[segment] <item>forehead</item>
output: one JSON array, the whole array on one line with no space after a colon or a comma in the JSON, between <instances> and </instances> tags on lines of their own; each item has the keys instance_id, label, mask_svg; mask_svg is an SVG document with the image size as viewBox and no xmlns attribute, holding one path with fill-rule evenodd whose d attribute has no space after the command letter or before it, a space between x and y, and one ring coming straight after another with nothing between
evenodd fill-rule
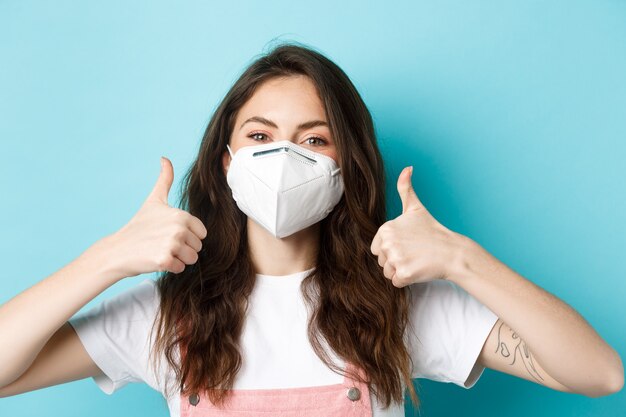
<instances>
[{"instance_id":1,"label":"forehead","mask_svg":"<svg viewBox=\"0 0 626 417\"><path fill-rule=\"evenodd\" d=\"M316 117L325 121L325 111L321 100L317 92L315 85L311 79L302 75L284 77L276 77L268 80L259 85L251 97L241 108L237 115L238 120L253 116L262 116L274 120L278 123L298 123L302 120Z\"/></svg>"}]
</instances>

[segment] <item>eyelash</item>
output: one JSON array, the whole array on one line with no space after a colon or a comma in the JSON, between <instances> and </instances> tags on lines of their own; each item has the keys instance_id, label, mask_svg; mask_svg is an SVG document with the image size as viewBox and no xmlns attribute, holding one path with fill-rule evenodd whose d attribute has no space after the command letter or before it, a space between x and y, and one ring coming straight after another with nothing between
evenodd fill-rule
<instances>
[{"instance_id":1,"label":"eyelash","mask_svg":"<svg viewBox=\"0 0 626 417\"><path fill-rule=\"evenodd\" d=\"M256 141L257 140L252 138L255 136L258 135L263 135L267 137L268 135L262 132L253 132L246 136ZM328 142L324 139L318 136L311 136L307 138L307 140L312 139L316 139L325 143L327 143ZM314 145L317 146L322 146L320 145Z\"/></svg>"}]
</instances>

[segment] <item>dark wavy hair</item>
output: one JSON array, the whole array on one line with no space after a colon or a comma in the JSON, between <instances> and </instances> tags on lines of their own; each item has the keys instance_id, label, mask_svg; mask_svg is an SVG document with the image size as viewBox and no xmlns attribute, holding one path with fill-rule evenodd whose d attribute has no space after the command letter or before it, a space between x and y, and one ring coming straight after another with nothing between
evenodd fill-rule
<instances>
[{"instance_id":1,"label":"dark wavy hair","mask_svg":"<svg viewBox=\"0 0 626 417\"><path fill-rule=\"evenodd\" d=\"M156 281L160 296L160 309L155 320L157 334L151 354L164 356L175 371L177 384L182 396L205 391L214 404L223 404L242 364L239 342L245 320L249 297L255 285L255 276L247 241L247 218L234 201L223 170L222 157L231 136L238 111L262 83L275 77L303 75L312 79L322 102L336 148L345 187L344 195L330 214L320 222L320 244L315 267L302 282L301 292L309 311L308 338L316 354L330 369L345 376L344 369L334 364L323 345L328 344L339 357L356 365L366 372L366 381L356 374L350 376L368 384L370 389L385 409L394 401L403 405L404 387L408 388L413 405L418 407L419 400L411 379L412 363L406 344L406 330L409 318L410 292L408 287L397 288L385 277L369 247L377 230L386 221L384 165L377 144L372 118L360 95L346 74L335 63L313 48L292 41L278 45L255 59L239 77L212 115L203 137L197 157L183 178L179 207L200 219L209 232L203 242L198 261L180 273L162 272ZM177 348L185 352L186 360L178 362L175 355Z\"/></svg>"}]
</instances>

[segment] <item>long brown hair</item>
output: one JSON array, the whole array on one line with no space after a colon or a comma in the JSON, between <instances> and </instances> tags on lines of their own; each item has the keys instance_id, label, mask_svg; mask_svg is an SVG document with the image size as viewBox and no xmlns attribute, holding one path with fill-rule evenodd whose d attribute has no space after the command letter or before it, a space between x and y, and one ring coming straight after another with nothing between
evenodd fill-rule
<instances>
[{"instance_id":1,"label":"long brown hair","mask_svg":"<svg viewBox=\"0 0 626 417\"><path fill-rule=\"evenodd\" d=\"M341 358L356 365L365 371L370 389L384 407L389 407L392 401L403 404L405 385L415 407L420 404L411 379L412 363L406 344L406 329L409 318L410 292L408 287L396 288L384 275L369 247L377 230L386 221L384 165L377 144L372 118L360 95L348 77L336 64L311 47L290 42L281 44L254 60L233 85L215 111L204 134L197 158L182 179L180 207L202 220L209 233L203 242L198 261L179 274L164 272L156 281L160 296L157 335L151 355L162 353L175 371L177 384L182 396L205 391L214 404L223 404L242 364L239 344L250 296L255 284L255 274L247 244L246 215L240 211L233 199L223 171L222 156L230 137L238 111L262 83L274 77L305 75L313 81L324 107L331 132L336 144L339 164L345 185L344 195L331 213L320 222L320 244L314 269L301 283L302 296L311 314L308 323L308 338L318 357L335 372L345 376L344 369L334 363L325 349L325 343ZM186 360L179 363L176 359L177 347L185 352ZM357 373L350 376L363 381Z\"/></svg>"}]
</instances>

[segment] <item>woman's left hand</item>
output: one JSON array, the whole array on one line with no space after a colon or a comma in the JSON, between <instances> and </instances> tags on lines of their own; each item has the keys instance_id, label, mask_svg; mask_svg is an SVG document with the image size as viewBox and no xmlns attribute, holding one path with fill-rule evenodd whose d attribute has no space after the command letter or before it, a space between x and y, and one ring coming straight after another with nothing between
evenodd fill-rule
<instances>
[{"instance_id":1,"label":"woman's left hand","mask_svg":"<svg viewBox=\"0 0 626 417\"><path fill-rule=\"evenodd\" d=\"M412 167L404 169L400 174L397 183L398 192L402 201L403 210L401 215L394 219L386 222L379 228L371 244L371 252L378 257L378 263L383 269L384 276L392 281L393 285L398 288L415 283L447 278L461 266L464 250L470 238L450 230L438 222L428 211L420 201L413 189L411 182Z\"/></svg>"}]
</instances>

